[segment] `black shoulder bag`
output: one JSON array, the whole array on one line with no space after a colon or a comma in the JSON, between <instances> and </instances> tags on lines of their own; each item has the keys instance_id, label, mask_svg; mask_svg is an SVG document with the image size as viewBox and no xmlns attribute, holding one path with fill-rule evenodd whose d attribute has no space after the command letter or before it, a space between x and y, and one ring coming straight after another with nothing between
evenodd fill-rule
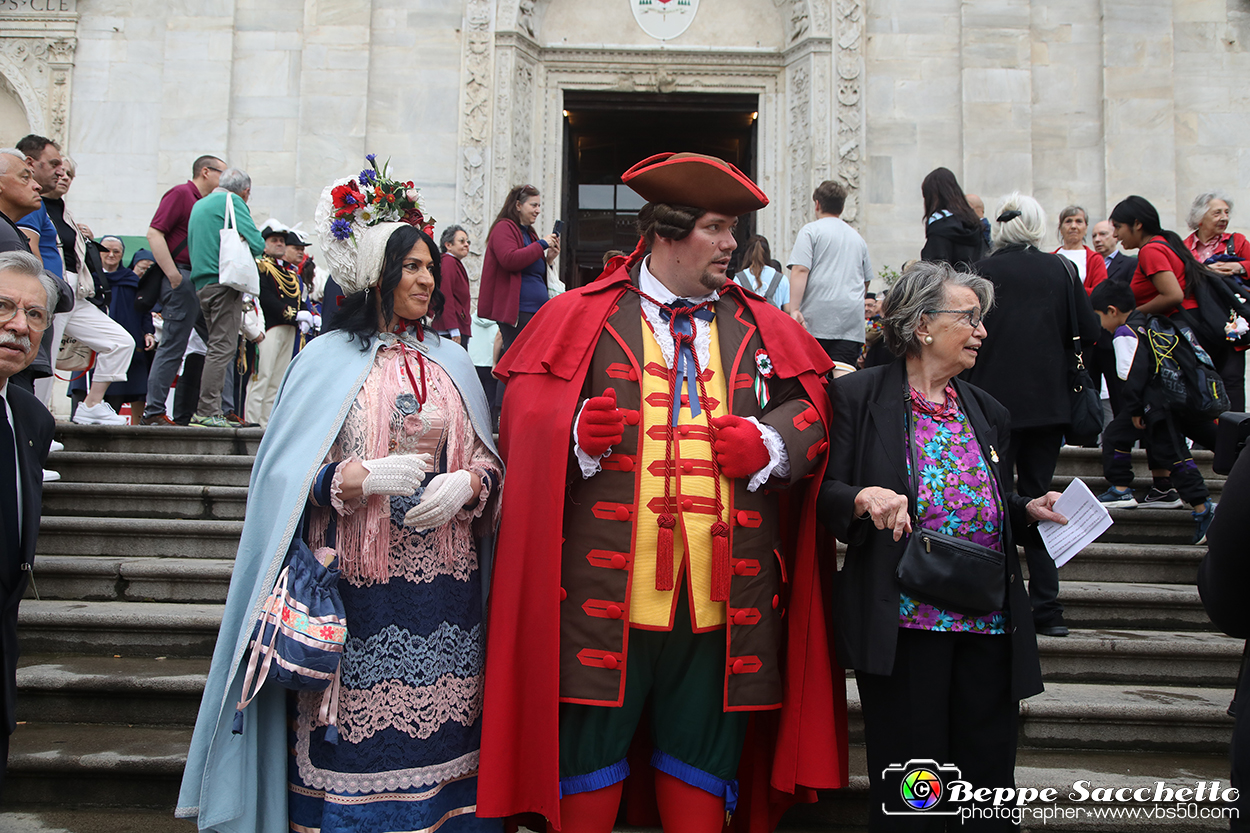
<instances>
[{"instance_id":1,"label":"black shoulder bag","mask_svg":"<svg viewBox=\"0 0 1250 833\"><path fill-rule=\"evenodd\" d=\"M981 616L1006 607L1007 566L1004 553L962 538L919 527L919 517L913 517L914 528L896 568L896 579L909 596L942 609L972 616ZM915 425L910 397L905 395L904 404L907 409L907 444L910 467L911 507L917 510L920 475L914 440ZM1002 519L1004 511L998 492L997 484L992 477L990 483Z\"/></svg>"},{"instance_id":2,"label":"black shoulder bag","mask_svg":"<svg viewBox=\"0 0 1250 833\"><path fill-rule=\"evenodd\" d=\"M153 262L152 264L140 279L135 293L134 306L137 313L144 314L150 313L158 302L160 297L161 283L165 276L163 270L158 263ZM171 260L179 255L186 246L187 241L185 239L170 252Z\"/></svg>"},{"instance_id":3,"label":"black shoulder bag","mask_svg":"<svg viewBox=\"0 0 1250 833\"><path fill-rule=\"evenodd\" d=\"M1070 386L1070 422L1067 437L1070 443L1081 444L1095 440L1103 429L1103 414L1099 389L1092 379L1084 363L1080 340L1079 324L1075 299L1076 283L1079 277L1074 264L1067 258L1061 255L1053 255L1062 261L1069 279L1066 283L1069 324L1072 348L1068 358L1068 375Z\"/></svg>"}]
</instances>

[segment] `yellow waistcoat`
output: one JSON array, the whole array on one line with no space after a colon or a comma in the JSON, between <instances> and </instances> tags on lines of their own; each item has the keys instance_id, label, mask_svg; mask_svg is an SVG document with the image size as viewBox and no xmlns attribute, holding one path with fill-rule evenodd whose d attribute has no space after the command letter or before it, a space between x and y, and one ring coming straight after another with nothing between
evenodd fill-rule
<instances>
[{"instance_id":1,"label":"yellow waistcoat","mask_svg":"<svg viewBox=\"0 0 1250 833\"><path fill-rule=\"evenodd\" d=\"M664 505L665 426L672 420L669 402L670 385L662 352L645 319L643 323L643 356L640 466L638 510L633 549L635 557L628 617L632 626L661 630L671 629L682 574L693 603L692 626L697 632L725 625L727 603L711 601L712 524L717 520L709 421L728 413L727 391L722 366L716 321L710 322L709 366L704 369L706 398L700 398L701 413L693 418L687 404L681 408L672 446L675 473L670 483L670 499L676 501L672 510L679 524L674 532L673 591L657 590L655 584L658 519ZM721 476L722 518L727 516L732 495L731 482Z\"/></svg>"}]
</instances>

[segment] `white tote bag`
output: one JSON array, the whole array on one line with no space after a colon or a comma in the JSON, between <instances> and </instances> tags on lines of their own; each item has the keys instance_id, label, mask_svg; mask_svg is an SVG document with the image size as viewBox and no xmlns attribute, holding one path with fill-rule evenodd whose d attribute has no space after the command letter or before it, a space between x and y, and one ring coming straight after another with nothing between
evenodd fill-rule
<instances>
[{"instance_id":1,"label":"white tote bag","mask_svg":"<svg viewBox=\"0 0 1250 833\"><path fill-rule=\"evenodd\" d=\"M225 216L225 225L220 234L218 279L220 284L253 295L260 295L260 280L257 264L247 244L238 233L233 197L231 193L227 192Z\"/></svg>"}]
</instances>

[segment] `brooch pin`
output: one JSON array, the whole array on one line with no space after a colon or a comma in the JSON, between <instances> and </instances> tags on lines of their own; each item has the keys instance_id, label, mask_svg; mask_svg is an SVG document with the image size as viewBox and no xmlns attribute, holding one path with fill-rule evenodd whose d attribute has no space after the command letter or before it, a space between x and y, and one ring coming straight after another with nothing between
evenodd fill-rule
<instances>
[{"instance_id":1,"label":"brooch pin","mask_svg":"<svg viewBox=\"0 0 1250 833\"><path fill-rule=\"evenodd\" d=\"M990 446L990 453L991 459L996 465L999 461L999 457L996 450L993 446Z\"/></svg>"},{"instance_id":2,"label":"brooch pin","mask_svg":"<svg viewBox=\"0 0 1250 833\"><path fill-rule=\"evenodd\" d=\"M773 364L766 351L761 348L755 352L755 361L758 371L754 382L754 386L761 411L766 407L770 399L768 391L767 379L773 378L775 374Z\"/></svg>"},{"instance_id":3,"label":"brooch pin","mask_svg":"<svg viewBox=\"0 0 1250 833\"><path fill-rule=\"evenodd\" d=\"M399 395L396 399L396 407L403 415L411 415L417 412L419 408L417 398L412 393L405 393Z\"/></svg>"}]
</instances>

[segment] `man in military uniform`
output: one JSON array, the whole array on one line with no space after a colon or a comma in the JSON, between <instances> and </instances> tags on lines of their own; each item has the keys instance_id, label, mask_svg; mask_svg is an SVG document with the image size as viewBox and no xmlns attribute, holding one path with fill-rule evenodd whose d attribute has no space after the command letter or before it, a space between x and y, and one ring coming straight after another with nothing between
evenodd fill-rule
<instances>
[{"instance_id":1,"label":"man in military uniform","mask_svg":"<svg viewBox=\"0 0 1250 833\"><path fill-rule=\"evenodd\" d=\"M265 337L259 342L256 375L248 387L244 418L264 427L267 423L282 378L294 354L298 334L297 317L301 307L302 293L298 271L284 259L287 246L287 229L279 223L272 222L261 231L265 241L265 253L257 260L260 277L259 303L265 324Z\"/></svg>"},{"instance_id":2,"label":"man in military uniform","mask_svg":"<svg viewBox=\"0 0 1250 833\"><path fill-rule=\"evenodd\" d=\"M639 214L640 243L633 255L612 260L599 280L546 304L496 369L507 384L500 438L510 471L494 573L478 813L489 817L536 811L563 831L611 831L629 768L626 756L642 716L649 711L656 801L666 831L718 831L742 799L752 829L768 829L800 789L845 785L845 702L830 663L815 555L814 500L826 459L829 404L821 379L831 366L821 347L786 315L727 279L737 215L764 207L768 200L749 178L720 159L692 154L662 154L635 165L622 180L649 201Z\"/></svg>"}]
</instances>

